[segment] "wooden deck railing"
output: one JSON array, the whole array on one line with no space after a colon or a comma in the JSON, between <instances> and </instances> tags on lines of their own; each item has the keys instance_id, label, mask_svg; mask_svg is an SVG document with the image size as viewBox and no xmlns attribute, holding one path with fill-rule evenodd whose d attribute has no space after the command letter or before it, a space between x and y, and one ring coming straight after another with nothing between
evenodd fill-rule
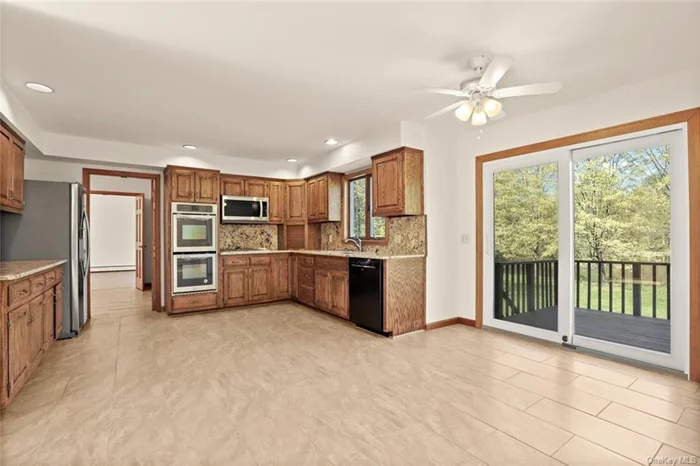
<instances>
[{"instance_id":1,"label":"wooden deck railing","mask_svg":"<svg viewBox=\"0 0 700 466\"><path fill-rule=\"evenodd\" d=\"M613 312L664 319L670 319L671 314L670 301L670 263L662 262L602 261L584 260L576 260L574 268L575 308ZM495 316L501 318L525 312L533 312L558 305L558 260L537 260L533 261L495 261Z\"/></svg>"}]
</instances>

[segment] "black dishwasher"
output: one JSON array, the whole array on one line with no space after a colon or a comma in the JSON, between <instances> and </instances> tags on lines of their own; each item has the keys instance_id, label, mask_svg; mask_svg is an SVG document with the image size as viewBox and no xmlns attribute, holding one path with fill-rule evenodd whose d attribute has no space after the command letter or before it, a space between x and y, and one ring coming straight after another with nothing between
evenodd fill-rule
<instances>
[{"instance_id":1,"label":"black dishwasher","mask_svg":"<svg viewBox=\"0 0 700 466\"><path fill-rule=\"evenodd\" d=\"M372 259L350 258L349 265L349 309L350 321L358 326L379 334L386 335L383 330L383 261L379 259Z\"/></svg>"}]
</instances>

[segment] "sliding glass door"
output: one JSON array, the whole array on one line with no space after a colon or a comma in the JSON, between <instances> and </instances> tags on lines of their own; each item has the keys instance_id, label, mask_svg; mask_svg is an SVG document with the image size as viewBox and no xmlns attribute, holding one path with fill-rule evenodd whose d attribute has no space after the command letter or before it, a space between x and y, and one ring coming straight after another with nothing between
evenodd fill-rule
<instances>
[{"instance_id":1,"label":"sliding glass door","mask_svg":"<svg viewBox=\"0 0 700 466\"><path fill-rule=\"evenodd\" d=\"M495 161L484 165L484 325L553 341L557 341L680 370L685 370L688 335L688 210L686 157L683 133L681 129L649 135L642 135Z\"/></svg>"}]
</instances>

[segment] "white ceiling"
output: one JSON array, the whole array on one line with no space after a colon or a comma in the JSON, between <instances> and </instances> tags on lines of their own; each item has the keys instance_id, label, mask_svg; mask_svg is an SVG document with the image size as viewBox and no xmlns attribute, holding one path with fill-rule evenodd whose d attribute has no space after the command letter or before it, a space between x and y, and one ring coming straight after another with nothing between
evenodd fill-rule
<instances>
[{"instance_id":1,"label":"white ceiling","mask_svg":"<svg viewBox=\"0 0 700 466\"><path fill-rule=\"evenodd\" d=\"M558 80L565 86L560 94L503 101L509 118L553 106L700 63L699 3L365 3L104 3L6 3L2 16L2 78L45 131L176 149L182 144L198 144L204 153L276 160L294 157L305 159L328 150L322 141L331 136L344 142L367 136L399 120L417 120L454 100L450 97L422 93L422 86L458 87L468 58L478 54L509 54L517 60L501 84L509 85ZM52 95L35 93L23 87L26 81L39 81L57 89ZM446 114L444 124L457 125L456 119Z\"/></svg>"}]
</instances>

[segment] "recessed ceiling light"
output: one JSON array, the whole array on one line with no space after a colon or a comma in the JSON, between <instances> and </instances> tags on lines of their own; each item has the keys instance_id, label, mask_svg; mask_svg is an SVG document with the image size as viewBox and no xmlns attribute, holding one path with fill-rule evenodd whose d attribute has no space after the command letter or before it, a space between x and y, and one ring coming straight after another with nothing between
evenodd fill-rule
<instances>
[{"instance_id":1,"label":"recessed ceiling light","mask_svg":"<svg viewBox=\"0 0 700 466\"><path fill-rule=\"evenodd\" d=\"M328 138L330 139L325 140L325 144L332 146L338 144L338 141L332 138Z\"/></svg>"},{"instance_id":2,"label":"recessed ceiling light","mask_svg":"<svg viewBox=\"0 0 700 466\"><path fill-rule=\"evenodd\" d=\"M298 162L298 160L293 158L288 158L290 159L285 160L290 163L294 163Z\"/></svg>"},{"instance_id":3,"label":"recessed ceiling light","mask_svg":"<svg viewBox=\"0 0 700 466\"><path fill-rule=\"evenodd\" d=\"M191 150L197 150L198 148L198 146L189 144L186 144L182 146L184 149Z\"/></svg>"},{"instance_id":4,"label":"recessed ceiling light","mask_svg":"<svg viewBox=\"0 0 700 466\"><path fill-rule=\"evenodd\" d=\"M45 93L51 93L55 91L50 87L40 83L34 82L28 82L24 84L28 88L35 91Z\"/></svg>"}]
</instances>

